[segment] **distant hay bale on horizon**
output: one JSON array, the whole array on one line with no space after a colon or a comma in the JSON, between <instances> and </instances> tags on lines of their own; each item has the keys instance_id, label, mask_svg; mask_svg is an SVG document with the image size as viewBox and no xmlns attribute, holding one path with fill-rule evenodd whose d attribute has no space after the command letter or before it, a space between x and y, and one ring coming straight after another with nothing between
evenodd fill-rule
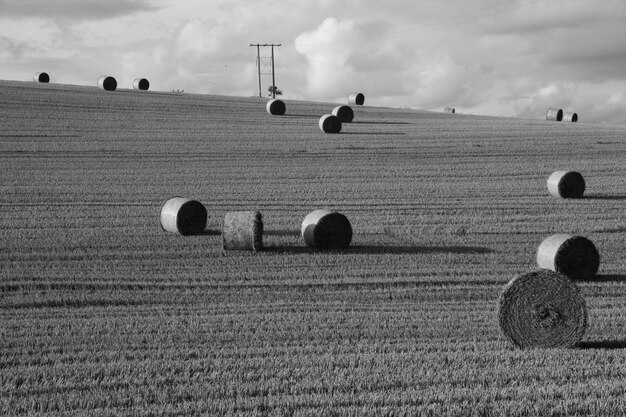
<instances>
[{"instance_id":1,"label":"distant hay bale on horizon","mask_svg":"<svg viewBox=\"0 0 626 417\"><path fill-rule=\"evenodd\" d=\"M565 112L563 115L563 122L569 122L574 123L578 122L578 117L577 113L573 112Z\"/></svg>"},{"instance_id":2,"label":"distant hay bale on horizon","mask_svg":"<svg viewBox=\"0 0 626 417\"><path fill-rule=\"evenodd\" d=\"M351 123L354 118L354 113L351 107L346 105L340 105L333 108L331 114L335 116L339 119L341 123Z\"/></svg>"},{"instance_id":3,"label":"distant hay bale on horizon","mask_svg":"<svg viewBox=\"0 0 626 417\"><path fill-rule=\"evenodd\" d=\"M195 200L177 196L171 198L164 203L161 209L160 218L162 229L169 232L179 234L185 236L199 234L203 232L206 226L208 216L207 211L203 204Z\"/></svg>"},{"instance_id":4,"label":"distant hay bale on horizon","mask_svg":"<svg viewBox=\"0 0 626 417\"><path fill-rule=\"evenodd\" d=\"M364 103L365 98L363 93L350 93L348 97L348 104L357 105L363 105Z\"/></svg>"},{"instance_id":5,"label":"distant hay bale on horizon","mask_svg":"<svg viewBox=\"0 0 626 417\"><path fill-rule=\"evenodd\" d=\"M115 91L117 87L117 82L114 77L110 76L102 75L98 80L98 86L102 89L106 91Z\"/></svg>"},{"instance_id":6,"label":"distant hay bale on horizon","mask_svg":"<svg viewBox=\"0 0 626 417\"><path fill-rule=\"evenodd\" d=\"M600 255L594 244L587 238L580 236L574 236L567 234L555 234L542 241L537 250L537 264L540 268L549 270L563 274L571 279L576 280L588 279L592 278L597 274L600 263Z\"/></svg>"},{"instance_id":7,"label":"distant hay bale on horizon","mask_svg":"<svg viewBox=\"0 0 626 417\"><path fill-rule=\"evenodd\" d=\"M553 108L549 108L546 114L546 120L549 121L558 121L558 122L562 121L563 117L563 110L561 109Z\"/></svg>"},{"instance_id":8,"label":"distant hay bale on horizon","mask_svg":"<svg viewBox=\"0 0 626 417\"><path fill-rule=\"evenodd\" d=\"M549 194L558 198L571 199L582 198L586 187L585 181L583 177L580 173L573 171L566 171L560 170L552 173L547 181L547 186Z\"/></svg>"},{"instance_id":9,"label":"distant hay bale on horizon","mask_svg":"<svg viewBox=\"0 0 626 417\"><path fill-rule=\"evenodd\" d=\"M352 240L353 232L350 222L343 214L325 209L318 209L308 214L304 219L301 226L301 234L307 246L322 250L343 249L348 248Z\"/></svg>"},{"instance_id":10,"label":"distant hay bale on horizon","mask_svg":"<svg viewBox=\"0 0 626 417\"><path fill-rule=\"evenodd\" d=\"M50 82L50 78L48 73L44 72L36 72L33 76L33 80L34 82L43 83L48 83Z\"/></svg>"},{"instance_id":11,"label":"distant hay bale on horizon","mask_svg":"<svg viewBox=\"0 0 626 417\"><path fill-rule=\"evenodd\" d=\"M140 90L145 91L149 90L150 85L149 81L145 78L138 78L134 79L133 84L132 86L134 90Z\"/></svg>"},{"instance_id":12,"label":"distant hay bale on horizon","mask_svg":"<svg viewBox=\"0 0 626 417\"><path fill-rule=\"evenodd\" d=\"M262 234L263 236L263 227L262 216L259 211L237 211L233 212L227 212L225 215L222 234L223 238L223 250L241 250L260 251L263 247Z\"/></svg>"},{"instance_id":13,"label":"distant hay bale on horizon","mask_svg":"<svg viewBox=\"0 0 626 417\"><path fill-rule=\"evenodd\" d=\"M564 348L573 347L581 341L587 328L587 310L586 303L577 285L571 280L562 274L543 269L538 271L522 274L512 279L504 288L499 299L499 324L507 339L519 348Z\"/></svg>"},{"instance_id":14,"label":"distant hay bale on horizon","mask_svg":"<svg viewBox=\"0 0 626 417\"><path fill-rule=\"evenodd\" d=\"M322 116L319 120L319 128L325 133L330 133L332 134L341 132L342 125L341 120L336 116L331 114L327 114Z\"/></svg>"},{"instance_id":15,"label":"distant hay bale on horizon","mask_svg":"<svg viewBox=\"0 0 626 417\"><path fill-rule=\"evenodd\" d=\"M455 108L453 107L445 107L444 110L445 113L451 114L455 114Z\"/></svg>"},{"instance_id":16,"label":"distant hay bale on horizon","mask_svg":"<svg viewBox=\"0 0 626 417\"><path fill-rule=\"evenodd\" d=\"M283 100L277 99L270 99L266 104L266 108L267 112L271 115L284 115L286 112L286 105Z\"/></svg>"}]
</instances>

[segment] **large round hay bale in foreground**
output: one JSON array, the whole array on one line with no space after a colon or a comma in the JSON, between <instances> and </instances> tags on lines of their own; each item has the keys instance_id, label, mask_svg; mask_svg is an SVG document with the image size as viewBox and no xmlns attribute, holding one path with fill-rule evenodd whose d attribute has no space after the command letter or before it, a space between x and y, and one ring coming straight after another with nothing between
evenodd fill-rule
<instances>
[{"instance_id":1,"label":"large round hay bale in foreground","mask_svg":"<svg viewBox=\"0 0 626 417\"><path fill-rule=\"evenodd\" d=\"M321 130L325 133L330 133L332 134L341 132L342 124L340 120L337 116L330 114L326 114L321 117L319 121L319 126Z\"/></svg>"},{"instance_id":2,"label":"large round hay bale in foreground","mask_svg":"<svg viewBox=\"0 0 626 417\"><path fill-rule=\"evenodd\" d=\"M537 263L540 268L547 269L563 274L570 278L575 280L592 278L598 272L600 261L600 256L598 251L594 244L586 238L581 236L574 236L567 234L555 234L542 241L537 250Z\"/></svg>"},{"instance_id":3,"label":"large round hay bale in foreground","mask_svg":"<svg viewBox=\"0 0 626 417\"><path fill-rule=\"evenodd\" d=\"M49 83L50 81L50 79L49 75L45 72L38 72L34 74L33 79L34 82L45 83Z\"/></svg>"},{"instance_id":4,"label":"large round hay bale in foreground","mask_svg":"<svg viewBox=\"0 0 626 417\"><path fill-rule=\"evenodd\" d=\"M561 109L553 108L549 108L546 115L546 120L551 121L562 121L563 117L563 110Z\"/></svg>"},{"instance_id":5,"label":"large round hay bale in foreground","mask_svg":"<svg viewBox=\"0 0 626 417\"><path fill-rule=\"evenodd\" d=\"M150 85L149 81L145 78L135 78L133 82L133 89L146 91L148 90Z\"/></svg>"},{"instance_id":6,"label":"large round hay bale in foreground","mask_svg":"<svg viewBox=\"0 0 626 417\"><path fill-rule=\"evenodd\" d=\"M577 113L573 112L565 112L563 115L563 122L574 122L572 123L578 122L578 117Z\"/></svg>"},{"instance_id":7,"label":"large round hay bale in foreground","mask_svg":"<svg viewBox=\"0 0 626 417\"><path fill-rule=\"evenodd\" d=\"M506 337L518 348L543 348L572 347L581 341L587 327L587 310L585 301L577 285L564 275L548 270L540 270L517 276L505 286L499 300L499 324Z\"/></svg>"},{"instance_id":8,"label":"large round hay bale in foreground","mask_svg":"<svg viewBox=\"0 0 626 417\"><path fill-rule=\"evenodd\" d=\"M554 171L547 180L547 186L549 194L555 197L568 199L569 198L582 198L586 187L585 181L583 177L580 173L573 171Z\"/></svg>"},{"instance_id":9,"label":"large round hay bale in foreground","mask_svg":"<svg viewBox=\"0 0 626 417\"><path fill-rule=\"evenodd\" d=\"M363 105L364 103L364 94L360 93L350 93L348 99L348 103L354 105Z\"/></svg>"},{"instance_id":10,"label":"large round hay bale in foreground","mask_svg":"<svg viewBox=\"0 0 626 417\"><path fill-rule=\"evenodd\" d=\"M163 230L173 233L177 233L181 235L193 235L202 233L206 227L207 219L207 211L203 204L197 201L182 197L173 197L165 202L161 209L160 218Z\"/></svg>"},{"instance_id":11,"label":"large round hay bale in foreground","mask_svg":"<svg viewBox=\"0 0 626 417\"><path fill-rule=\"evenodd\" d=\"M286 107L285 103L281 100L277 99L272 99L267 102L266 107L267 112L271 115L284 115L286 111Z\"/></svg>"},{"instance_id":12,"label":"large round hay bale in foreground","mask_svg":"<svg viewBox=\"0 0 626 417\"><path fill-rule=\"evenodd\" d=\"M227 212L225 215L222 234L223 238L223 246L224 250L241 250L260 251L263 246L262 239L263 229L263 225L261 213L257 211L236 211L234 212Z\"/></svg>"},{"instance_id":13,"label":"large round hay bale in foreground","mask_svg":"<svg viewBox=\"0 0 626 417\"><path fill-rule=\"evenodd\" d=\"M319 209L308 214L304 219L301 226L301 234L306 244L311 247L322 250L337 249L343 249L348 248L352 239L353 231L350 223L346 216L340 213L324 209Z\"/></svg>"},{"instance_id":14,"label":"large round hay bale in foreground","mask_svg":"<svg viewBox=\"0 0 626 417\"><path fill-rule=\"evenodd\" d=\"M98 86L102 89L106 91L115 91L117 87L117 82L114 77L104 75L98 78Z\"/></svg>"},{"instance_id":15,"label":"large round hay bale in foreground","mask_svg":"<svg viewBox=\"0 0 626 417\"><path fill-rule=\"evenodd\" d=\"M353 121L354 117L354 113L351 107L346 105L336 106L332 111L331 114L335 116L339 119L341 123L349 123Z\"/></svg>"}]
</instances>

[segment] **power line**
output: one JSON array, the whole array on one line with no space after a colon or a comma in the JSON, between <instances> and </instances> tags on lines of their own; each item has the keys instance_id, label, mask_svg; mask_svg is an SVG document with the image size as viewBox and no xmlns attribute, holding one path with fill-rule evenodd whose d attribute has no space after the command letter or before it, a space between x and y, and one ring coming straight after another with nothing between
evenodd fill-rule
<instances>
[{"instance_id":1,"label":"power line","mask_svg":"<svg viewBox=\"0 0 626 417\"><path fill-rule=\"evenodd\" d=\"M272 98L275 98L276 88L275 76L274 55L274 47L282 46L280 44L250 44L250 47L257 47L257 65L258 73L259 93L259 97L262 97L262 93L261 76L262 72L261 67L261 62L260 47L271 47L271 64L272 86L271 90L272 94Z\"/></svg>"}]
</instances>

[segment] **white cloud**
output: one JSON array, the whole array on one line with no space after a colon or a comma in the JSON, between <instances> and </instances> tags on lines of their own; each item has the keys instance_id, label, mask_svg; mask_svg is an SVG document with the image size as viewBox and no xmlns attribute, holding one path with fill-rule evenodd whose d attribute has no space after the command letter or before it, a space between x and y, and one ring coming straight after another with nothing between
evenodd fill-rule
<instances>
[{"instance_id":1,"label":"white cloud","mask_svg":"<svg viewBox=\"0 0 626 417\"><path fill-rule=\"evenodd\" d=\"M338 93L353 89L357 72L349 63L350 56L353 52L354 45L359 41L360 36L357 32L352 21L339 21L334 18L326 18L318 28L310 32L306 32L298 36L295 40L295 50L307 57L307 83L305 89L306 94L319 98L333 99L339 95Z\"/></svg>"}]
</instances>

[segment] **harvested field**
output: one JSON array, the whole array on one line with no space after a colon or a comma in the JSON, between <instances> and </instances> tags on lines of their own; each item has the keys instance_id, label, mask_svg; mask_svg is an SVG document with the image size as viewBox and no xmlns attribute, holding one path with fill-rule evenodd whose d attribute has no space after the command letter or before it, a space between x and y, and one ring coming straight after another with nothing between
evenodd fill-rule
<instances>
[{"instance_id":1,"label":"harvested field","mask_svg":"<svg viewBox=\"0 0 626 417\"><path fill-rule=\"evenodd\" d=\"M91 87L0 81L0 415L318 415L333 412L339 415L421 414L426 415L537 415L616 415L626 407L626 216L626 128L385 108L359 107L359 118L338 135L325 135L317 121L334 104L284 100L290 112L278 119L265 112L266 99L135 91L120 88L113 94ZM602 254L602 265L594 282L578 282L588 307L588 327L581 345L572 349L518 350L506 339L498 325L498 298L503 287L512 277L535 269L537 245L554 232L588 236ZM306 214L321 206L347 215L355 232L349 250L325 253L304 246L299 225ZM203 202L210 216L205 234L184 237L162 231L158 217L163 202L174 195L192 196ZM263 252L223 251L220 232L226 211L255 210L263 212ZM546 194L546 178L557 168L584 171L589 192L580 200L558 200Z\"/></svg>"}]
</instances>

